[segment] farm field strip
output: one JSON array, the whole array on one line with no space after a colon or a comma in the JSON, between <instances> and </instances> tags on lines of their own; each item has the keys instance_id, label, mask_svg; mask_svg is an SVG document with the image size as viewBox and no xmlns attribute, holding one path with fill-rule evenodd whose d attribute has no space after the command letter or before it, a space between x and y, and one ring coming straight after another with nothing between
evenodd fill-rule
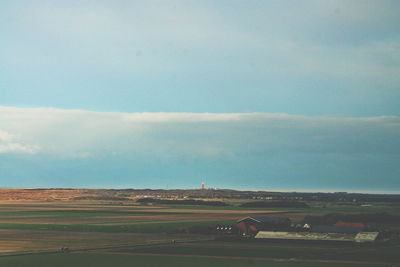
<instances>
[{"instance_id":1,"label":"farm field strip","mask_svg":"<svg viewBox=\"0 0 400 267\"><path fill-rule=\"evenodd\" d=\"M25 231L26 235L22 233L15 233L20 235L19 237L11 240L4 239L0 240L0 256L6 256L11 254L26 253L32 254L39 253L58 253L60 247L66 246L75 251L84 250L89 250L109 248L115 248L141 246L152 244L167 244L171 243L171 239L180 240L180 242L189 241L209 240L202 236L192 235L140 234L119 234L99 233L95 236L89 233L84 233L81 235L78 233L72 233L72 235L64 235L58 232L45 233L43 236L33 233L30 231Z\"/></svg>"},{"instance_id":2,"label":"farm field strip","mask_svg":"<svg viewBox=\"0 0 400 267\"><path fill-rule=\"evenodd\" d=\"M132 242L112 244L106 244L96 243L96 246L90 245L92 246L81 246L68 249L70 253L79 252L85 252L102 250L119 249L123 248L144 247L158 246L162 245L171 244L171 240L170 237L162 239L159 237L155 239L147 239L146 242L142 241L141 243L132 243ZM60 249L52 247L47 247L43 248L37 247L41 249L20 251L15 250L8 250L3 251L0 249L0 257L15 256L27 255L42 254L49 254L60 253ZM212 239L196 238L197 239L183 238L182 237L178 239L174 239L174 243L186 243L212 241ZM0 247L1 249L1 242Z\"/></svg>"},{"instance_id":3,"label":"farm field strip","mask_svg":"<svg viewBox=\"0 0 400 267\"><path fill-rule=\"evenodd\" d=\"M288 217L295 221L301 221L305 215L322 215L338 211L345 213L360 213L376 211L377 207L364 209L354 205L343 207L328 204L326 208L318 207L305 209L283 208L245 208L237 206L213 207L204 206L146 205L140 206L128 201L122 204L100 201L46 201L40 202L0 203L0 254L5 255L10 253L47 251L56 254L32 257L36 259L49 259L64 258L73 262L76 256L97 262L95 266L108 266L103 264L110 257L116 256L142 260L146 262L158 262L158 266L170 261L173 267L173 262L202 262L207 266L241 266L239 262L253 266L263 266L267 263L276 266L363 266L368 261L368 266L396 266L395 262L400 262L399 248L400 244L371 246L354 244L276 242L264 242L236 240L231 242L223 241L205 241L215 237L211 234L193 234L200 229L221 225L232 225L240 218L251 216L271 215L279 217ZM59 247L70 247L72 253L65 255L59 254ZM198 243L174 243L170 240L204 240ZM0 257L0 266L30 266L28 265L1 265L5 262L11 262L11 259ZM23 262L31 256L14 256ZM37 266L53 266L58 264L48 265L45 260ZM396 206L390 206L382 211L391 211ZM211 265L218 261L229 265ZM102 255L108 256L91 258L92 255ZM139 244L147 244L141 248ZM98 258L104 260L97 263ZM392 227L399 227L394 223Z\"/></svg>"},{"instance_id":4,"label":"farm field strip","mask_svg":"<svg viewBox=\"0 0 400 267\"><path fill-rule=\"evenodd\" d=\"M277 257L253 255L240 256L234 255L206 255L180 251L173 253L171 251L159 253L155 252L152 252L152 249L161 249L166 247L171 248L176 248L177 246L194 245L199 245L206 246L210 243L202 243L210 240L181 240L180 243L171 244L170 241L165 241L157 240L154 242L150 242L143 244L130 244L111 246L82 248L78 248L71 251L71 253L76 254L98 253L100 249L103 255L128 255L154 257L175 257L197 259L197 258L210 259L248 260L295 263L308 263L312 264L316 263L323 264L340 264L340 266L349 265L387 266L396 266L396 262L385 261L381 261L338 259L320 259L288 257ZM41 254L47 254L60 253L56 250L49 250L43 251L32 252L28 251L19 253L13 253L14 256L22 255ZM142 248L150 250L149 252L145 251ZM127 247L127 251L121 250Z\"/></svg>"},{"instance_id":5,"label":"farm field strip","mask_svg":"<svg viewBox=\"0 0 400 267\"><path fill-rule=\"evenodd\" d=\"M360 265L365 266L365 265L372 266L385 266L396 267L398 263L388 262L377 262L361 261L339 260L329 260L307 259L285 258L263 257L252 257L230 256L215 256L207 255L185 254L175 254L151 253L129 253L128 255L142 256L153 257L181 257L193 259L199 258L208 259L218 259L241 260L251 260L271 262L278 262L283 263L287 262L293 264L297 266L298 263L315 263L320 265L317 266L321 266L320 264L333 264L343 266L343 265L358 266ZM120 255L126 255L126 253L118 252L108 252L105 254ZM79 253L78 251L74 253Z\"/></svg>"},{"instance_id":6,"label":"farm field strip","mask_svg":"<svg viewBox=\"0 0 400 267\"><path fill-rule=\"evenodd\" d=\"M188 255L228 257L236 257L240 254L240 257L273 259L277 258L282 259L310 260L331 261L356 262L387 263L391 264L400 262L400 257L398 254L398 249L393 247L380 247L362 248L340 247L340 245L334 250L330 248L326 249L322 246L317 254L314 247L291 247L290 244L279 246L248 247L244 245L240 247L234 247L212 246L212 242L207 243L184 244L168 245L163 245L140 248L130 248L113 250L110 252L142 254Z\"/></svg>"},{"instance_id":7,"label":"farm field strip","mask_svg":"<svg viewBox=\"0 0 400 267\"><path fill-rule=\"evenodd\" d=\"M188 221L175 220L171 221L159 221L141 222L125 224L98 225L90 224L34 224L0 223L0 229L14 229L37 230L71 231L86 232L129 232L136 233L145 232L149 233L154 232L168 232L175 231L181 228L191 226L200 226L218 224L232 223L232 221L221 221L199 220L190 220Z\"/></svg>"},{"instance_id":8,"label":"farm field strip","mask_svg":"<svg viewBox=\"0 0 400 267\"><path fill-rule=\"evenodd\" d=\"M0 266L8 266L29 267L33 266L50 267L56 266L60 267L83 266L110 267L108 266L121 267L128 266L134 262L136 266L157 267L161 266L170 267L184 266L199 267L207 266L210 267L241 267L245 266L258 267L272 266L277 267L335 267L352 267L361 265L332 263L310 262L295 262L276 260L269 261L267 260L237 259L222 258L192 257L167 256L163 255L159 256L137 255L122 255L87 253L74 253L70 254L61 254L39 255L35 255L16 257L0 258ZM368 267L378 267L383 265L375 265L373 264Z\"/></svg>"}]
</instances>

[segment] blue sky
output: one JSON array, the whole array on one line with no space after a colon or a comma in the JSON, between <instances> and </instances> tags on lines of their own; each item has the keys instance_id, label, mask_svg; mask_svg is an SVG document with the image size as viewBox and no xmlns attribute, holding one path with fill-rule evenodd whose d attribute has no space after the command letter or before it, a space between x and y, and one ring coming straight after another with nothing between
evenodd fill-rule
<instances>
[{"instance_id":1,"label":"blue sky","mask_svg":"<svg viewBox=\"0 0 400 267\"><path fill-rule=\"evenodd\" d=\"M400 134L400 27L400 3L396 1L117 1L6 1L0 1L0 181L3 187L196 187L203 179L211 186L231 188L306 190L394 190L399 174L400 149L397 140Z\"/></svg>"}]
</instances>

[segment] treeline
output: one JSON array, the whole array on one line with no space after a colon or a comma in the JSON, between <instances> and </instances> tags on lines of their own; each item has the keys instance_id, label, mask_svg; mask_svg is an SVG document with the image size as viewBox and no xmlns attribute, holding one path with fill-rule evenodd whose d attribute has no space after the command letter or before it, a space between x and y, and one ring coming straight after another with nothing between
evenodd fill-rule
<instances>
[{"instance_id":1,"label":"treeline","mask_svg":"<svg viewBox=\"0 0 400 267\"><path fill-rule=\"evenodd\" d=\"M400 223L400 215L393 215L386 213L382 213L360 214L347 214L331 213L333 214L328 214L321 216L305 216L304 221L305 223L318 224L328 224L326 225L334 224L339 221L351 222L372 223Z\"/></svg>"},{"instance_id":2,"label":"treeline","mask_svg":"<svg viewBox=\"0 0 400 267\"><path fill-rule=\"evenodd\" d=\"M227 206L229 205L225 203L220 201L213 201L193 200L170 200L164 199L146 198L142 198L137 200L138 203L145 204L153 203L156 204L168 204L187 205L197 205L216 206Z\"/></svg>"},{"instance_id":3,"label":"treeline","mask_svg":"<svg viewBox=\"0 0 400 267\"><path fill-rule=\"evenodd\" d=\"M310 208L308 207L310 206L303 202L293 201L269 201L271 202L263 201L259 201L255 202L250 202L244 203L239 206L244 207L253 207L258 208L262 207L273 208L277 207L278 208Z\"/></svg>"}]
</instances>

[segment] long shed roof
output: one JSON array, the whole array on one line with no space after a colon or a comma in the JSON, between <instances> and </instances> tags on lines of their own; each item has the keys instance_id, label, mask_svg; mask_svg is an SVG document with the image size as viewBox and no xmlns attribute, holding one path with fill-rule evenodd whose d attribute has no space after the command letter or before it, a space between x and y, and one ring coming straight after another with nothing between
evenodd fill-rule
<instances>
[{"instance_id":1,"label":"long shed roof","mask_svg":"<svg viewBox=\"0 0 400 267\"><path fill-rule=\"evenodd\" d=\"M346 233L321 233L299 232L287 232L265 231L259 231L255 237L257 239L275 239L298 240L307 240L330 241L336 241L359 242L371 242L375 241L379 234L378 232L361 232L357 234L351 233L352 234Z\"/></svg>"},{"instance_id":2,"label":"long shed roof","mask_svg":"<svg viewBox=\"0 0 400 267\"><path fill-rule=\"evenodd\" d=\"M346 226L337 226L319 225L313 225L311 231L315 233L357 233L362 232L362 228L358 227Z\"/></svg>"},{"instance_id":3,"label":"long shed roof","mask_svg":"<svg viewBox=\"0 0 400 267\"><path fill-rule=\"evenodd\" d=\"M286 232L264 231L259 231L255 237L257 239L277 239L300 240L316 240L339 241L354 241L355 234L332 233L321 233L299 232Z\"/></svg>"}]
</instances>

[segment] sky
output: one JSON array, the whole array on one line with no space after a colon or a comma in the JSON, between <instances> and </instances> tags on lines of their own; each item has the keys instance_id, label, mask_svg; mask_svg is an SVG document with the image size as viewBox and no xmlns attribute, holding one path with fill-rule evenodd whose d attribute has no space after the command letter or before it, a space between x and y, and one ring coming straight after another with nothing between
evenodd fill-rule
<instances>
[{"instance_id":1,"label":"sky","mask_svg":"<svg viewBox=\"0 0 400 267\"><path fill-rule=\"evenodd\" d=\"M400 29L400 2L395 0L257 1L172 1L88 1L2 0L0 4L0 187L14 188L29 187L152 188L198 188L203 181L210 187L261 190L382 191L399 191L400 163Z\"/></svg>"}]
</instances>

